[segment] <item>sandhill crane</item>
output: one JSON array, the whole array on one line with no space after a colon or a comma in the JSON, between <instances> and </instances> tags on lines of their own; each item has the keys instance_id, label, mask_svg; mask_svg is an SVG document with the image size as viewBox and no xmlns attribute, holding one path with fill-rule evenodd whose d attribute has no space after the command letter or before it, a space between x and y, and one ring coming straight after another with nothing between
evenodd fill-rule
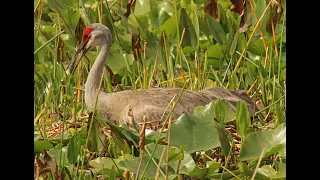
<instances>
[{"instance_id":1,"label":"sandhill crane","mask_svg":"<svg viewBox=\"0 0 320 180\"><path fill-rule=\"evenodd\" d=\"M153 88L149 89L129 90L113 93L99 92L96 108L100 110L102 117L117 124L128 119L128 112L131 107L134 119L140 123L145 115L146 121L160 121L161 117L175 94L179 94L182 89L176 88ZM93 47L100 46L101 49L90 71L85 84L85 102L89 112L93 111L95 106L97 91L99 88L101 77L106 60L112 44L112 35L110 30L105 26L99 23L95 23L90 25L85 29L82 37L82 41L80 45L67 68L72 74L83 56ZM194 108L197 106L202 106L207 104L214 100L220 99L224 99L228 101L235 110L238 101L243 101L247 103L250 115L253 116L255 104L248 94L244 91L229 90L217 87L213 87L197 92L189 90L185 90L175 108L173 115L174 119L185 112L192 113ZM80 52L82 52L80 58L77 58Z\"/></svg>"}]
</instances>

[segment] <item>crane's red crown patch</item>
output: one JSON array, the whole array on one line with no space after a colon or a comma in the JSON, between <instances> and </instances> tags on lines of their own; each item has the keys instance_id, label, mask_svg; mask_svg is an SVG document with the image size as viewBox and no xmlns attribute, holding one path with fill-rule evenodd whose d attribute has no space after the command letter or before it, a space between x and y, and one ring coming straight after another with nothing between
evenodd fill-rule
<instances>
[{"instance_id":1,"label":"crane's red crown patch","mask_svg":"<svg viewBox=\"0 0 320 180\"><path fill-rule=\"evenodd\" d=\"M93 31L93 27L91 26L89 26L84 30L82 40L83 43L87 43L88 42L90 37L90 33Z\"/></svg>"}]
</instances>

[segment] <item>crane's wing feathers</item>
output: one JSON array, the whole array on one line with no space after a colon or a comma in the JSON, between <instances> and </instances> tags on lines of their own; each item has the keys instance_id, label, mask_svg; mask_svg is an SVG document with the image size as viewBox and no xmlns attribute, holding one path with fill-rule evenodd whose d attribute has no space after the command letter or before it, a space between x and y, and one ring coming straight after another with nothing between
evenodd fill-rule
<instances>
[{"instance_id":1,"label":"crane's wing feathers","mask_svg":"<svg viewBox=\"0 0 320 180\"><path fill-rule=\"evenodd\" d=\"M108 94L104 94L108 96L108 101L100 102L100 106L107 106L100 109L105 118L116 122L120 121L127 121L129 109L133 110L133 115L136 121L141 122L144 115L147 121L157 121L164 120L169 113L171 108L166 108L174 96L176 95L175 102L182 90L178 88L154 88L146 90L134 90L124 91ZM248 105L250 115L253 115L253 110L255 105L249 95L247 95L245 91L237 91L214 87L197 92L185 89L177 105L174 110L173 118L176 118L185 112L192 113L194 108L198 106L203 106L214 100L221 99L225 99L230 103L234 110L236 109L236 105L238 101L245 101Z\"/></svg>"}]
</instances>

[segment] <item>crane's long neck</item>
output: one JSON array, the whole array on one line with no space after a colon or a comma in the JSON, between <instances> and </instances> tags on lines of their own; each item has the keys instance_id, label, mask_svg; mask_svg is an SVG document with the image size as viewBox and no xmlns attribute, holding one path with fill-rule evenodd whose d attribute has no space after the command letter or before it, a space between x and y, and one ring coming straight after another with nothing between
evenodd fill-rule
<instances>
[{"instance_id":1,"label":"crane's long neck","mask_svg":"<svg viewBox=\"0 0 320 180\"><path fill-rule=\"evenodd\" d=\"M85 101L90 112L91 111L92 112L94 108L96 100L97 95L100 83L102 76L104 66L105 62L110 50L110 46L106 43L107 44L102 45L99 54L92 67L89 73L87 80L85 84Z\"/></svg>"}]
</instances>

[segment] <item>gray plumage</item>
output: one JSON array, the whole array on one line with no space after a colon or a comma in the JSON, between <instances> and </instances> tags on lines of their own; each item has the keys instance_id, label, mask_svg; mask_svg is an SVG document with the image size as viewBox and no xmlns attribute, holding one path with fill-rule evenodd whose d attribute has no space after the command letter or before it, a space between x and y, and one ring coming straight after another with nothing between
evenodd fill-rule
<instances>
[{"instance_id":1,"label":"gray plumage","mask_svg":"<svg viewBox=\"0 0 320 180\"><path fill-rule=\"evenodd\" d=\"M181 89L177 88L152 88L146 90L142 89L138 90L129 90L113 93L100 92L96 108L100 111L103 117L118 124L121 122L126 121L128 117L128 112L131 107L134 119L139 122L143 121L143 117L144 115L147 121L159 121L165 110L173 97L180 94ZM110 31L106 26L96 23L90 25L93 29L90 33L88 42L84 41L84 35L83 38L82 43L73 58L68 68L73 72L81 58L89 49L99 45L101 49L98 56L93 65L89 73L85 86L85 102L90 112L93 111L104 65L112 44L112 36ZM227 100L235 111L238 100L239 101L243 101L247 103L250 115L253 116L255 105L253 101L245 91L230 90L217 87L213 87L197 92L185 89L174 111L173 116L174 119L178 117L185 112L192 113L194 108L197 106L203 106L211 102L212 100L223 99ZM81 50L83 52L79 60L77 57ZM169 107L166 114L170 111Z\"/></svg>"}]
</instances>

